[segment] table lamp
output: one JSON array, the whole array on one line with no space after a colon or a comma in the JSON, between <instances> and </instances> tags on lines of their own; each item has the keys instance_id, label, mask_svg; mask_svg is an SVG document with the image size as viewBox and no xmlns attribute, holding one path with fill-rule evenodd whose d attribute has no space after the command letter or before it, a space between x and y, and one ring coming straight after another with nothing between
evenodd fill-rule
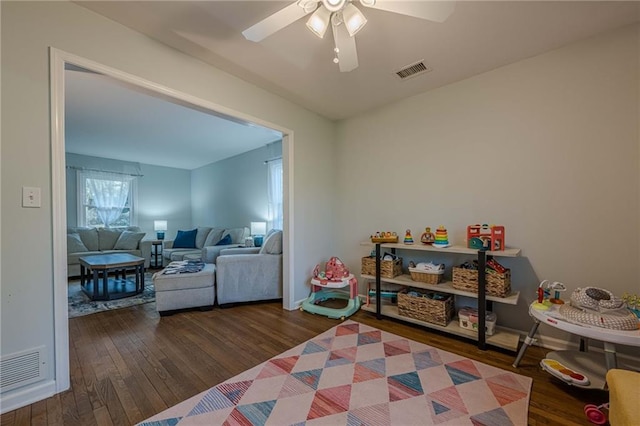
<instances>
[{"instance_id":1,"label":"table lamp","mask_svg":"<svg viewBox=\"0 0 640 426\"><path fill-rule=\"evenodd\" d=\"M250 227L250 231L254 241L254 245L257 247L261 247L263 240L263 238L266 233L266 222L251 222Z\"/></svg>"},{"instance_id":2,"label":"table lamp","mask_svg":"<svg viewBox=\"0 0 640 426\"><path fill-rule=\"evenodd\" d=\"M154 229L157 233L157 239L162 241L165 237L165 232L167 229L167 221L165 220L154 220Z\"/></svg>"}]
</instances>

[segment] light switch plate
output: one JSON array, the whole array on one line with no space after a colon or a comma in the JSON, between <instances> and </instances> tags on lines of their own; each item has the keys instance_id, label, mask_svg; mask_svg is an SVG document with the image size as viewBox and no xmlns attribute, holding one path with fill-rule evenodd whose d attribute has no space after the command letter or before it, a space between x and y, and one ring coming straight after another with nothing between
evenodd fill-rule
<instances>
[{"instance_id":1,"label":"light switch plate","mask_svg":"<svg viewBox=\"0 0 640 426\"><path fill-rule=\"evenodd\" d=\"M37 208L41 207L41 189L37 187L22 187L22 207L31 208Z\"/></svg>"}]
</instances>

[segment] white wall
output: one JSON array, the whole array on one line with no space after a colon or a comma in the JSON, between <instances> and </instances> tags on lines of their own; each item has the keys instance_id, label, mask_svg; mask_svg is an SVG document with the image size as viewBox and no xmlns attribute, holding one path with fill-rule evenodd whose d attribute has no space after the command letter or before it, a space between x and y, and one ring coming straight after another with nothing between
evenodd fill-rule
<instances>
[{"instance_id":1,"label":"white wall","mask_svg":"<svg viewBox=\"0 0 640 426\"><path fill-rule=\"evenodd\" d=\"M268 170L265 161L281 155L281 142L257 149L214 163L193 170L191 179L193 216L192 226L199 226L234 227L245 226L249 227L251 221L267 221L268 217L267 204L267 180Z\"/></svg>"},{"instance_id":2,"label":"white wall","mask_svg":"<svg viewBox=\"0 0 640 426\"><path fill-rule=\"evenodd\" d=\"M293 279L295 299L303 299L308 292L307 279L313 265L330 254L332 242L329 233L322 230L330 229L333 198L322 189L332 186L334 178L331 170L323 166L333 157L335 129L331 122L296 105L227 74L70 2L0 2L1 14L2 93L1 166L2 239L1 244L1 356L42 345L47 349L48 382L55 380L54 371L53 259L52 248L51 149L49 107L49 46L77 55L263 120L293 131L293 167L291 181L295 182L292 202L295 213L292 231L295 239L290 251L295 254ZM21 186L42 187L42 207L37 209L20 208ZM25 401L34 396L30 386L22 392L2 393L3 410L7 409L6 400ZM315 209L308 208L310 199L319 205Z\"/></svg>"},{"instance_id":3,"label":"white wall","mask_svg":"<svg viewBox=\"0 0 640 426\"><path fill-rule=\"evenodd\" d=\"M342 122L339 126L337 171L340 185L336 219L337 254L358 271L361 257L370 250L358 245L374 232L391 230L402 234L409 227L417 238L426 226L446 225L453 244L464 244L466 226L477 222L506 225L506 245L522 248L522 258L504 261L513 271L513 289L522 292L518 307L495 305L500 324L527 331L531 324L526 307L535 297L535 290L542 279L562 281L572 290L583 285L605 287L619 295L626 291L640 293L639 230L639 109L640 39L638 26L628 27L577 43L434 90ZM544 327L544 335L552 332Z\"/></svg>"},{"instance_id":4,"label":"white wall","mask_svg":"<svg viewBox=\"0 0 640 426\"><path fill-rule=\"evenodd\" d=\"M153 226L153 220L166 219L170 228L168 233L191 226L191 170L150 165L142 163L133 163L110 159L67 153L66 158L66 166L83 167L109 171L118 171L126 169L128 173L141 174L137 179L138 194L136 207L137 217L136 224L147 234L145 238L155 238L155 232ZM77 219L77 170L73 168L68 168L66 173L67 225L71 227L78 226Z\"/></svg>"}]
</instances>

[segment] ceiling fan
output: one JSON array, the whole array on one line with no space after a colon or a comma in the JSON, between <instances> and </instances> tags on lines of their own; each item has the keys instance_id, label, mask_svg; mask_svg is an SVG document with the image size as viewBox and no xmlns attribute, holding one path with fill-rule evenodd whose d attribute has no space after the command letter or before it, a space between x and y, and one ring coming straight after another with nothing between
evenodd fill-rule
<instances>
[{"instance_id":1,"label":"ceiling fan","mask_svg":"<svg viewBox=\"0 0 640 426\"><path fill-rule=\"evenodd\" d=\"M355 34L362 29L367 22L366 16L355 6L355 0L298 0L242 32L245 38L251 41L258 42L298 20L313 12L306 24L309 29L318 37L323 38L330 24L332 29L334 41L334 63L338 64L341 72L348 72L358 67L358 61L355 40ZM387 11L437 22L443 22L448 18L455 8L455 3L451 1L435 1L415 0L411 1L395 0L358 0L362 6Z\"/></svg>"}]
</instances>

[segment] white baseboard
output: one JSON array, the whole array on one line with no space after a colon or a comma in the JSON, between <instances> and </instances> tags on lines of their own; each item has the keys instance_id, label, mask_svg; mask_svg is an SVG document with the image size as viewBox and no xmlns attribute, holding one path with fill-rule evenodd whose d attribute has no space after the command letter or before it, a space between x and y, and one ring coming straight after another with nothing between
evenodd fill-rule
<instances>
[{"instance_id":1,"label":"white baseboard","mask_svg":"<svg viewBox=\"0 0 640 426\"><path fill-rule=\"evenodd\" d=\"M0 395L0 415L45 399L52 396L56 393L56 382L52 380L13 391Z\"/></svg>"}]
</instances>

